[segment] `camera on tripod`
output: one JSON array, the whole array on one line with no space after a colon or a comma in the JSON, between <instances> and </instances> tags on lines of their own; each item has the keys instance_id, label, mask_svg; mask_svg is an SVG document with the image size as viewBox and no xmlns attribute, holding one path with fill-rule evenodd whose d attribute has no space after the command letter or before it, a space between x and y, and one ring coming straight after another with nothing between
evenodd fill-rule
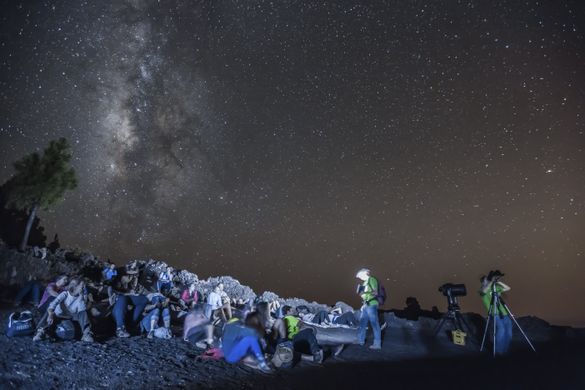
<instances>
[{"instance_id":1,"label":"camera on tripod","mask_svg":"<svg viewBox=\"0 0 585 390\"><path fill-rule=\"evenodd\" d=\"M457 297L467 296L466 288L465 284L460 284L446 283L439 287L438 290L440 292L448 299L448 311L455 310L459 310L459 306Z\"/></svg>"}]
</instances>

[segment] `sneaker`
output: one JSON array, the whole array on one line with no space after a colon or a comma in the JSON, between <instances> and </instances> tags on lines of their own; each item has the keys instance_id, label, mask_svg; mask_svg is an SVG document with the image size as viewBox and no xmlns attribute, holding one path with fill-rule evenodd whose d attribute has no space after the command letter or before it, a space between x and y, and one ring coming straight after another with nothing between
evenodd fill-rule
<instances>
[{"instance_id":1,"label":"sneaker","mask_svg":"<svg viewBox=\"0 0 585 390\"><path fill-rule=\"evenodd\" d=\"M154 337L154 330L150 330L147 335L148 340L149 339L153 339Z\"/></svg>"},{"instance_id":2,"label":"sneaker","mask_svg":"<svg viewBox=\"0 0 585 390\"><path fill-rule=\"evenodd\" d=\"M319 364L323 362L323 351L321 348L318 352L313 355L313 362Z\"/></svg>"},{"instance_id":3,"label":"sneaker","mask_svg":"<svg viewBox=\"0 0 585 390\"><path fill-rule=\"evenodd\" d=\"M372 344L369 348L369 349L374 350L381 350L381 345L379 344Z\"/></svg>"},{"instance_id":4,"label":"sneaker","mask_svg":"<svg viewBox=\"0 0 585 390\"><path fill-rule=\"evenodd\" d=\"M261 362L260 361L256 367L256 369L257 369L262 372L268 374L273 372L272 368L264 361Z\"/></svg>"},{"instance_id":5,"label":"sneaker","mask_svg":"<svg viewBox=\"0 0 585 390\"><path fill-rule=\"evenodd\" d=\"M116 336L119 338L126 338L130 337L130 334L123 328L118 328L116 331Z\"/></svg>"},{"instance_id":6,"label":"sneaker","mask_svg":"<svg viewBox=\"0 0 585 390\"><path fill-rule=\"evenodd\" d=\"M345 346L346 345L342 344L337 346L333 349L333 355L334 357L338 357L342 352Z\"/></svg>"},{"instance_id":7,"label":"sneaker","mask_svg":"<svg viewBox=\"0 0 585 390\"><path fill-rule=\"evenodd\" d=\"M36 332L35 336L33 338L33 342L35 342L43 340L45 333L43 329L38 329Z\"/></svg>"},{"instance_id":8,"label":"sneaker","mask_svg":"<svg viewBox=\"0 0 585 390\"><path fill-rule=\"evenodd\" d=\"M94 342L94 339L91 333L92 332L87 332L82 336L81 341L86 342Z\"/></svg>"}]
</instances>

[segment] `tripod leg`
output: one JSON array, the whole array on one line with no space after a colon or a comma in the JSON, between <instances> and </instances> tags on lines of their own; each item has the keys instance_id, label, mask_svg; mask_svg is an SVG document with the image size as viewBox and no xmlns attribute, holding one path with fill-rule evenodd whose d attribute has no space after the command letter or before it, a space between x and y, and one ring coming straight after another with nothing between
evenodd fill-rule
<instances>
[{"instance_id":1,"label":"tripod leg","mask_svg":"<svg viewBox=\"0 0 585 390\"><path fill-rule=\"evenodd\" d=\"M496 318L498 315L498 307L497 296L494 291L493 296L494 305L492 315L493 319L493 355L495 358L496 354L496 339L497 329Z\"/></svg>"},{"instance_id":2,"label":"tripod leg","mask_svg":"<svg viewBox=\"0 0 585 390\"><path fill-rule=\"evenodd\" d=\"M535 348L531 342L528 337L520 326L512 312L510 310L506 303L502 300L501 301L503 305L506 309L513 321L516 325L522 334L533 351L536 352Z\"/></svg>"},{"instance_id":3,"label":"tripod leg","mask_svg":"<svg viewBox=\"0 0 585 390\"><path fill-rule=\"evenodd\" d=\"M485 344L486 338L488 331L490 319L491 314L492 316L493 302L493 297L492 300L488 309L488 313L487 317L484 331L481 345L480 350L480 352L483 351Z\"/></svg>"},{"instance_id":4,"label":"tripod leg","mask_svg":"<svg viewBox=\"0 0 585 390\"><path fill-rule=\"evenodd\" d=\"M443 326L446 320L446 316L445 314L439 323L435 328L434 332L434 336L436 337Z\"/></svg>"}]
</instances>

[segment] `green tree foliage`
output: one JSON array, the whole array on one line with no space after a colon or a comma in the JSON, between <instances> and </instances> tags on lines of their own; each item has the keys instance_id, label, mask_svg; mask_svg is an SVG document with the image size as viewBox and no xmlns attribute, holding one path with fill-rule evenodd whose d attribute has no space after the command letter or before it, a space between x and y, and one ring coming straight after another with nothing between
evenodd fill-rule
<instances>
[{"instance_id":1,"label":"green tree foliage","mask_svg":"<svg viewBox=\"0 0 585 390\"><path fill-rule=\"evenodd\" d=\"M20 248L24 250L28 242L30 230L38 209L47 209L62 199L65 192L76 188L77 182L75 171L70 165L72 155L69 144L64 137L56 141L51 141L42 156L35 152L26 156L14 164L16 173L7 183L9 203L19 209L27 211L29 216Z\"/></svg>"}]
</instances>

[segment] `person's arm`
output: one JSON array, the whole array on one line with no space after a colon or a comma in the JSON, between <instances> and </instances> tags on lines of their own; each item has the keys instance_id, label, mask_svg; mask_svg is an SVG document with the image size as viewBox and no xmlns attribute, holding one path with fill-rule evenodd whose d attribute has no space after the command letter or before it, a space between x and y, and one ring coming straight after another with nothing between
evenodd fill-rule
<instances>
[{"instance_id":1,"label":"person's arm","mask_svg":"<svg viewBox=\"0 0 585 390\"><path fill-rule=\"evenodd\" d=\"M500 281L498 281L497 284L502 288L502 292L506 292L511 290L511 288L507 285Z\"/></svg>"},{"instance_id":2,"label":"person's arm","mask_svg":"<svg viewBox=\"0 0 585 390\"><path fill-rule=\"evenodd\" d=\"M486 294L491 290L492 286L492 282L488 282L483 285L480 291L481 291L481 293L485 295Z\"/></svg>"},{"instance_id":3,"label":"person's arm","mask_svg":"<svg viewBox=\"0 0 585 390\"><path fill-rule=\"evenodd\" d=\"M47 322L50 326L52 324L56 307L62 303L66 298L67 296L67 292L62 292L50 303L48 308L47 311L48 316L47 318Z\"/></svg>"},{"instance_id":4,"label":"person's arm","mask_svg":"<svg viewBox=\"0 0 585 390\"><path fill-rule=\"evenodd\" d=\"M59 292L55 290L55 284L49 284L46 289L49 295L53 297L57 297L60 293Z\"/></svg>"}]
</instances>

